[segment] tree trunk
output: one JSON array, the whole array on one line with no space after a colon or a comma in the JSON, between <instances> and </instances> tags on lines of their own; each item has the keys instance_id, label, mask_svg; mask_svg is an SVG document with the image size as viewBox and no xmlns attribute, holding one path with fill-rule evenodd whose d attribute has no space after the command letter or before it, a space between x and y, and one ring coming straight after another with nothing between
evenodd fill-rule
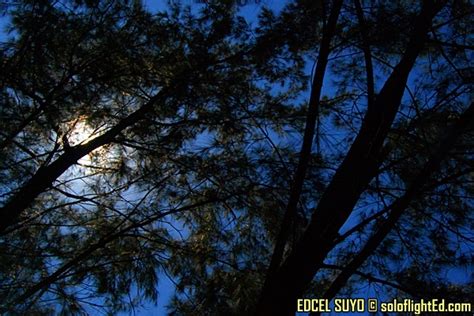
<instances>
[{"instance_id":1,"label":"tree trunk","mask_svg":"<svg viewBox=\"0 0 474 316\"><path fill-rule=\"evenodd\" d=\"M377 171L382 146L400 105L408 76L423 46L430 28L432 19L442 7L433 1L424 1L422 9L416 21L405 53L385 83L379 94L376 98L373 107L368 109L359 133L345 158L319 202L308 227L303 236L278 271L267 281L268 285L263 292L257 306L257 315L290 315L294 313L297 299L302 296L332 247L333 241L337 235L340 228L350 215L353 208L361 195Z\"/></svg>"}]
</instances>

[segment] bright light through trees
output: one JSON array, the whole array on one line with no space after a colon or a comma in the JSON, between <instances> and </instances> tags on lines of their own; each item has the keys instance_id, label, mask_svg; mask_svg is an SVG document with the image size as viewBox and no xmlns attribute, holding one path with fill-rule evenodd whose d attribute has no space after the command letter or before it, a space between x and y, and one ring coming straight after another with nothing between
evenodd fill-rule
<instances>
[{"instance_id":1,"label":"bright light through trees","mask_svg":"<svg viewBox=\"0 0 474 316\"><path fill-rule=\"evenodd\" d=\"M472 302L473 230L473 126L474 106L472 102L473 4L462 0L386 1L339 0L329 1L290 1L273 11L262 2L259 16L238 1L172 2L151 12L139 1L117 0L95 1L84 0L38 1L22 0L1 3L5 26L0 45L0 313L34 315L131 313L162 299L157 289L172 280L173 295L166 309L173 315L294 315L298 298L332 299L336 297L376 296L380 299L407 298L416 300L438 298L459 302ZM241 12L251 15L251 24Z\"/></svg>"}]
</instances>

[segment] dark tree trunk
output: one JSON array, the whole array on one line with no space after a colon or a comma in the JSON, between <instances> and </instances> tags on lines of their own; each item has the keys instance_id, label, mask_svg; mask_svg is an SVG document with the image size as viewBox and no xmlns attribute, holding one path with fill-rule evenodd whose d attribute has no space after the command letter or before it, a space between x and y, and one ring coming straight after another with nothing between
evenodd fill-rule
<instances>
[{"instance_id":1,"label":"dark tree trunk","mask_svg":"<svg viewBox=\"0 0 474 316\"><path fill-rule=\"evenodd\" d=\"M302 296L331 249L340 228L347 219L360 196L376 173L378 167L383 143L399 108L409 73L423 47L434 16L442 7L433 1L424 1L422 10L416 21L405 53L385 83L374 103L373 107L369 108L365 117L360 131L349 151L319 202L308 227L303 236L292 251L279 270L268 280L257 307L257 315L290 315L294 313L297 299Z\"/></svg>"}]
</instances>

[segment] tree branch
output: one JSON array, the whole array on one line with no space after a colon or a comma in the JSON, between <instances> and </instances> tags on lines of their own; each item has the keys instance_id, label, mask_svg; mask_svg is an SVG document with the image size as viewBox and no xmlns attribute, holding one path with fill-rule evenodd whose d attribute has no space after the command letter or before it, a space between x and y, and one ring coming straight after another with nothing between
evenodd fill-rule
<instances>
[{"instance_id":1,"label":"tree branch","mask_svg":"<svg viewBox=\"0 0 474 316\"><path fill-rule=\"evenodd\" d=\"M423 169L413 181L404 195L399 198L392 204L390 213L386 221L382 224L374 235L369 239L364 247L359 253L343 270L325 293L324 297L329 299L335 296L341 288L345 285L347 281L355 272L376 249L381 244L384 239L393 228L405 210L409 205L411 201L419 195L431 176L439 167L442 161L461 135L464 130L472 123L474 116L474 103L471 103L468 109L461 115L456 124L452 126L446 137L442 141L438 149L430 158Z\"/></svg>"},{"instance_id":2,"label":"tree branch","mask_svg":"<svg viewBox=\"0 0 474 316\"><path fill-rule=\"evenodd\" d=\"M58 177L74 164L81 158L98 148L113 141L122 131L141 120L146 114L152 110L154 104L164 100L167 95L167 89L163 89L140 108L120 121L113 127L103 134L93 139L86 143L77 145L64 152L62 155L49 165L38 169L34 176L24 184L22 188L0 209L0 236L10 226L18 222L20 216L26 208L30 206L40 193L48 189Z\"/></svg>"},{"instance_id":3,"label":"tree branch","mask_svg":"<svg viewBox=\"0 0 474 316\"><path fill-rule=\"evenodd\" d=\"M310 158L315 130L316 122L320 105L320 96L329 56L331 41L335 31L337 22L342 4L342 0L337 0L333 6L327 24L324 29L319 54L318 60L312 86L302 146L298 163L294 176L287 207L281 223L279 233L275 242L275 246L267 274L267 280L271 278L273 274L278 268L282 259L285 247L297 212L297 208ZM266 282L264 286L263 292L268 285Z\"/></svg>"},{"instance_id":4,"label":"tree branch","mask_svg":"<svg viewBox=\"0 0 474 316\"><path fill-rule=\"evenodd\" d=\"M362 45L364 56L366 68L367 81L368 101L368 107L372 107L374 102L375 95L374 86L373 64L371 55L370 46L369 40L367 34L367 28L364 17L362 8L359 0L353 0L356 8L357 17L359 22L360 27L360 31L362 38Z\"/></svg>"}]
</instances>

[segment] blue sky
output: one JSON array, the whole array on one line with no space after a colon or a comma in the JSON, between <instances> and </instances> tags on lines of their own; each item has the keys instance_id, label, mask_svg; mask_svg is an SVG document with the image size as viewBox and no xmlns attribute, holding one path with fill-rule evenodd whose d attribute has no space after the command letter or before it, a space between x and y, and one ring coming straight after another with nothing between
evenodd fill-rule
<instances>
[{"instance_id":1,"label":"blue sky","mask_svg":"<svg viewBox=\"0 0 474 316\"><path fill-rule=\"evenodd\" d=\"M161 273L160 276L160 281L158 285L159 296L158 301L158 305L150 304L146 305L143 309L136 311L135 315L166 315L166 307L174 290L173 282L165 274ZM263 5L271 8L276 11L280 10L287 1L281 0L260 0L258 4L250 1L249 4L241 7L240 12L251 25L256 25L258 14ZM144 0L145 5L150 11L154 12L166 9L166 1L162 0L158 1L154 0ZM359 294L363 297L377 297L372 287L368 287L365 291L363 289ZM449 271L453 279L461 279L468 274L468 271L453 271ZM0 33L0 41L5 39L5 35L3 31L7 21L5 17L0 17L0 27L2 30ZM191 5L195 8L199 8L203 4L199 4L197 1L191 0L183 0L182 3ZM345 224L350 226L351 222L350 220ZM127 315L130 313L124 313L121 315Z\"/></svg>"}]
</instances>

